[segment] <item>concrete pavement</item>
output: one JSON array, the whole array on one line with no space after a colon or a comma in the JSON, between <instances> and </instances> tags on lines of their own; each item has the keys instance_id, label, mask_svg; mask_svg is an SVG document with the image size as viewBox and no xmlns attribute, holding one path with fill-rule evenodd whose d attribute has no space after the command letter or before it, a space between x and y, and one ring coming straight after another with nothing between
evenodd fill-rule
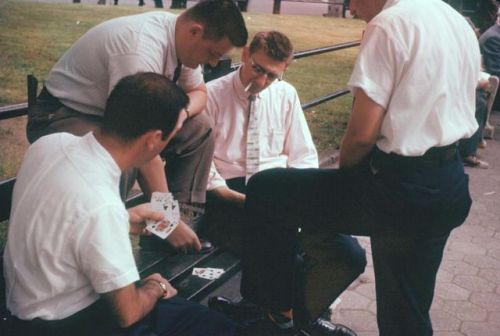
<instances>
[{"instance_id":1,"label":"concrete pavement","mask_svg":"<svg viewBox=\"0 0 500 336\"><path fill-rule=\"evenodd\" d=\"M486 149L480 151L480 156L490 164L490 168L486 170L475 168L465 168L470 177L470 188L473 200L472 208L468 218L464 224L453 231L448 241L438 277L434 300L431 311L435 336L500 336L500 112L494 112L491 117L492 124L496 125L495 138L487 141L488 145ZM376 318L375 285L369 238L359 237L360 242L367 250L368 265L364 274L358 278L340 298L341 302L333 309L332 320L349 326L361 336L378 336Z\"/></svg>"}]
</instances>

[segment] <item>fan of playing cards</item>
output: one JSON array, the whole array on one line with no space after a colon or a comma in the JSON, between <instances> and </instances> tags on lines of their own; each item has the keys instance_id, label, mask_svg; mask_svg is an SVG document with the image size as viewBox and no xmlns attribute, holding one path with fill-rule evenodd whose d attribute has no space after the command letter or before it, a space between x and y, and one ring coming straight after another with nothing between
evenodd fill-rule
<instances>
[{"instance_id":1,"label":"fan of playing cards","mask_svg":"<svg viewBox=\"0 0 500 336\"><path fill-rule=\"evenodd\" d=\"M174 199L172 194L168 192L153 192L151 199L151 208L156 211L163 213L164 219L160 221L156 222L151 220L146 220L146 228L147 230L163 239L169 236L173 230L177 227L180 217L179 206L178 201Z\"/></svg>"}]
</instances>

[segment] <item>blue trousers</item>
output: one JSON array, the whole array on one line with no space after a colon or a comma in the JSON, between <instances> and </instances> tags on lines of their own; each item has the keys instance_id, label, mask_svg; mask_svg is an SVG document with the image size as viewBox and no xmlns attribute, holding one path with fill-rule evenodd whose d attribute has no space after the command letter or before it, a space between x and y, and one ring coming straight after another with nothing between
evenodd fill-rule
<instances>
[{"instance_id":1,"label":"blue trousers","mask_svg":"<svg viewBox=\"0 0 500 336\"><path fill-rule=\"evenodd\" d=\"M46 321L39 319L24 321L13 317L10 327L7 331L6 336L118 336L231 336L236 335L236 327L234 323L223 315L197 303L191 302L179 297L175 297L167 300L159 300L153 310L145 317L134 325L124 329L118 328L107 304L102 300L67 318L55 321Z\"/></svg>"},{"instance_id":2,"label":"blue trousers","mask_svg":"<svg viewBox=\"0 0 500 336\"><path fill-rule=\"evenodd\" d=\"M458 155L449 160L432 166L422 165L410 165L406 167L386 167L373 174L369 160L354 170L290 169L274 169L261 172L250 179L247 189L247 210L250 221L243 234L245 251L242 260L243 275L241 289L243 297L274 310L285 310L291 307L290 299L296 285L297 276L294 266L297 226L301 226L306 235L309 230L322 232L326 236L342 233L369 236L371 240L376 282L377 312L380 335L389 336L432 336L432 325L428 314L433 298L436 276L442 257L445 244L451 230L462 223L468 215L471 203L468 187L468 179Z\"/></svg>"}]
</instances>

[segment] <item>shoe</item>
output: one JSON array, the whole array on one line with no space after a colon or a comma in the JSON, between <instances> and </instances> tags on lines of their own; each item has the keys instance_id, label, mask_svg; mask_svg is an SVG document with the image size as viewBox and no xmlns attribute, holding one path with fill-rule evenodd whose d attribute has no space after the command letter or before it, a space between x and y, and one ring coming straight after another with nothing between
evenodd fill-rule
<instances>
[{"instance_id":1,"label":"shoe","mask_svg":"<svg viewBox=\"0 0 500 336\"><path fill-rule=\"evenodd\" d=\"M329 321L323 318L320 318L315 321L314 325L313 330L321 335L330 336L356 336L357 334L352 330L346 326L340 324L336 324Z\"/></svg>"},{"instance_id":2,"label":"shoe","mask_svg":"<svg viewBox=\"0 0 500 336\"><path fill-rule=\"evenodd\" d=\"M224 314L230 318L242 327L247 327L257 322L265 319L266 315L263 309L256 305L252 303L242 300L237 302L221 296L217 296L209 298L208 303L208 307L216 311L220 312Z\"/></svg>"},{"instance_id":3,"label":"shoe","mask_svg":"<svg viewBox=\"0 0 500 336\"><path fill-rule=\"evenodd\" d=\"M484 169L488 169L489 168L489 164L486 162L481 160L475 155L471 155L462 159L465 166L471 167Z\"/></svg>"},{"instance_id":4,"label":"shoe","mask_svg":"<svg viewBox=\"0 0 500 336\"><path fill-rule=\"evenodd\" d=\"M487 143L486 140L483 139L479 142L478 147L478 148L485 149L487 147Z\"/></svg>"}]
</instances>

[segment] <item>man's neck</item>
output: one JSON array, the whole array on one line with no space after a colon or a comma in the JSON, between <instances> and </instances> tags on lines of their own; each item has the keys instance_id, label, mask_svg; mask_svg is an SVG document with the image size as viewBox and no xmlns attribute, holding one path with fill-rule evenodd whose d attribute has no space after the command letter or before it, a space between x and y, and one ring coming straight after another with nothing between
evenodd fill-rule
<instances>
[{"instance_id":1,"label":"man's neck","mask_svg":"<svg viewBox=\"0 0 500 336\"><path fill-rule=\"evenodd\" d=\"M103 133L99 130L94 130L93 134L98 143L109 153L120 169L122 171L123 171L131 167L133 164L130 153L131 145L124 143L112 136Z\"/></svg>"}]
</instances>

